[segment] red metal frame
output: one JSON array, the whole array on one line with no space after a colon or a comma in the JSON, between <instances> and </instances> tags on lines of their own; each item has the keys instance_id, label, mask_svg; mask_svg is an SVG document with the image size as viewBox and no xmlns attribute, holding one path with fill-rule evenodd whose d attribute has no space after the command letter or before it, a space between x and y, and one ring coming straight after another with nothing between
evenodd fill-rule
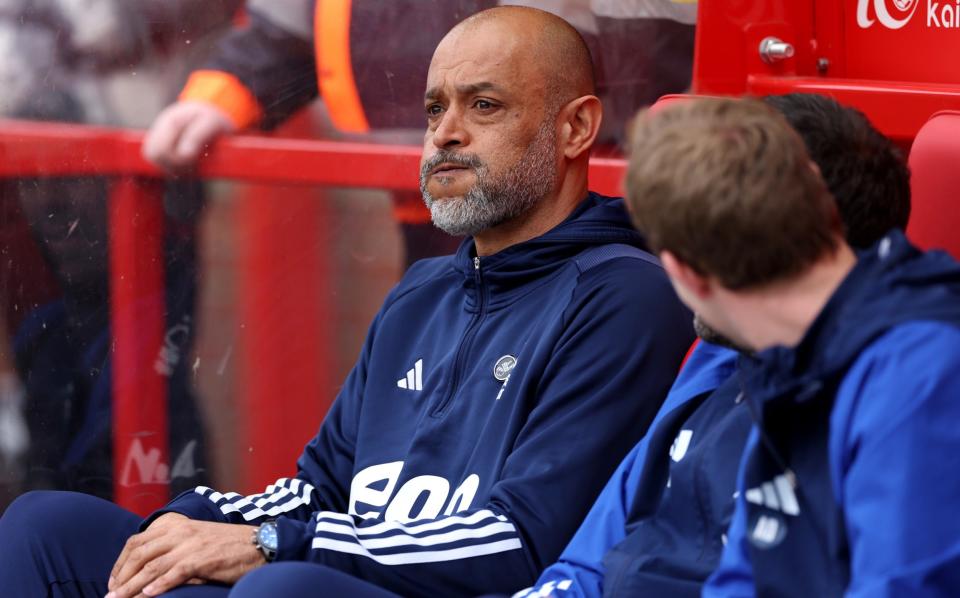
<instances>
[{"instance_id":1,"label":"red metal frame","mask_svg":"<svg viewBox=\"0 0 960 598\"><path fill-rule=\"evenodd\" d=\"M220 141L199 166L196 175L206 179L228 179L246 182L417 190L421 149L417 147L332 141L283 139L247 136L235 136ZM140 131L68 124L40 123L0 119L0 177L112 174L133 176L162 177L163 173L141 157L140 150L144 133ZM591 187L602 194L619 194L624 165L622 159L593 158L590 169Z\"/></svg>"},{"instance_id":2,"label":"red metal frame","mask_svg":"<svg viewBox=\"0 0 960 598\"><path fill-rule=\"evenodd\" d=\"M143 132L77 125L0 120L0 177L75 175L115 175L120 177L112 189L110 212L111 319L113 335L115 498L120 505L143 515L168 501L169 452L167 444L166 379L154 367L164 342L162 173L140 156ZM328 330L323 308L330 265L300 248L324 246L324 231L315 224L324 220L325 206L287 197L266 186L255 189L259 201L247 204L239 220L245 269L239 300L244 330L241 382L242 434L252 449L244 463L242 490L251 491L289 471L304 439L312 435L329 402L316 389L334 387L321 365L326 357L320 340L302 333ZM197 176L207 179L229 179L251 183L403 189L418 189L420 148L337 142L238 136L221 140L198 167ZM625 163L618 159L594 159L591 163L591 187L601 193L619 195ZM299 217L282 222L290 234L279 239L263 228L292 209ZM283 401L293 417L277 416L275 401ZM278 271L276 263L290 263L289 255L297 254L298 265ZM276 202L286 202L283 210L275 210Z\"/></svg>"},{"instance_id":3,"label":"red metal frame","mask_svg":"<svg viewBox=\"0 0 960 598\"><path fill-rule=\"evenodd\" d=\"M783 94L794 92L817 93L831 96L841 103L857 107L870 117L872 123L889 137L903 144L908 144L931 115L942 110L960 107L960 85L928 84L890 82L879 84L875 81L847 79L841 80L827 80L811 77L780 78L762 75L751 75L747 81L747 92L757 96Z\"/></svg>"},{"instance_id":4,"label":"red metal frame","mask_svg":"<svg viewBox=\"0 0 960 598\"><path fill-rule=\"evenodd\" d=\"M960 76L951 57L960 52L960 36L955 28L930 27L926 17L929 2L920 1L913 17L901 29L890 29L875 20L873 1L859 0L699 0L698 20L692 90L699 95L760 95L806 92L823 93L862 110L880 131L907 147L921 126L938 110L960 109ZM795 46L795 56L769 65L759 58L760 40L772 35ZM866 3L870 26L860 26L857 13L861 2ZM890 0L884 0L892 12L897 9Z\"/></svg>"},{"instance_id":5,"label":"red metal frame","mask_svg":"<svg viewBox=\"0 0 960 598\"><path fill-rule=\"evenodd\" d=\"M113 390L114 500L134 512L148 513L169 501L168 482L170 468L166 401L167 393L166 379L155 366L165 335L163 234L164 220L161 181L124 177L115 182L111 191L108 226L110 242L112 359Z\"/></svg>"}]
</instances>

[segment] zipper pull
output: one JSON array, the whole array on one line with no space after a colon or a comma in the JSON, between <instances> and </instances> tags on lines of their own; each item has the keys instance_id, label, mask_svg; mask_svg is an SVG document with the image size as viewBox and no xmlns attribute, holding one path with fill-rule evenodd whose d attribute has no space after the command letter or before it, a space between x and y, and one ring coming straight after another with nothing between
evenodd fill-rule
<instances>
[{"instance_id":1,"label":"zipper pull","mask_svg":"<svg viewBox=\"0 0 960 598\"><path fill-rule=\"evenodd\" d=\"M474 257L473 260L475 270L479 271L480 269L480 258L478 257Z\"/></svg>"}]
</instances>

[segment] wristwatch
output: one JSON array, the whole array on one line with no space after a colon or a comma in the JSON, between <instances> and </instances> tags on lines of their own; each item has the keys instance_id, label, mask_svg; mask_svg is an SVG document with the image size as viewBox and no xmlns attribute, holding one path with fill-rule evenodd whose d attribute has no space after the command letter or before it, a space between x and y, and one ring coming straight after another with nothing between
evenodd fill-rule
<instances>
[{"instance_id":1,"label":"wristwatch","mask_svg":"<svg viewBox=\"0 0 960 598\"><path fill-rule=\"evenodd\" d=\"M276 557L278 545L278 539L277 526L274 520L263 522L253 533L252 542L263 554L267 562L273 562Z\"/></svg>"}]
</instances>

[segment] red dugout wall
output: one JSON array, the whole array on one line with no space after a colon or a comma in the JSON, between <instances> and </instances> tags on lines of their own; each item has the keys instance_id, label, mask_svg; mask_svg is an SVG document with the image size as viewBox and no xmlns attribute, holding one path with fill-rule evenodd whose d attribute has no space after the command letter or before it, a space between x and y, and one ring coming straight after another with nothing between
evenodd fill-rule
<instances>
[{"instance_id":1,"label":"red dugout wall","mask_svg":"<svg viewBox=\"0 0 960 598\"><path fill-rule=\"evenodd\" d=\"M762 95L801 92L820 92L864 111L882 132L908 147L922 125L938 110L960 108L960 72L955 57L960 55L960 13L954 3L929 0L700 0L694 65L693 92L706 95ZM794 55L787 57L763 56L760 50L763 41L771 37L790 44Z\"/></svg>"}]
</instances>

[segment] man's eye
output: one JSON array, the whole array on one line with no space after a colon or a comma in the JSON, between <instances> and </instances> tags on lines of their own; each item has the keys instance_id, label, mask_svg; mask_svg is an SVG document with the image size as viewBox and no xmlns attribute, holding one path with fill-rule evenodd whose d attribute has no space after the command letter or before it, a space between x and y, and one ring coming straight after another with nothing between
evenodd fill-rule
<instances>
[{"instance_id":1,"label":"man's eye","mask_svg":"<svg viewBox=\"0 0 960 598\"><path fill-rule=\"evenodd\" d=\"M493 109L496 106L491 102L486 100L480 99L475 102L474 106L478 109L484 111Z\"/></svg>"},{"instance_id":2,"label":"man's eye","mask_svg":"<svg viewBox=\"0 0 960 598\"><path fill-rule=\"evenodd\" d=\"M432 117L437 116L443 111L442 107L438 104L432 104L426 107L426 112L427 116Z\"/></svg>"}]
</instances>

